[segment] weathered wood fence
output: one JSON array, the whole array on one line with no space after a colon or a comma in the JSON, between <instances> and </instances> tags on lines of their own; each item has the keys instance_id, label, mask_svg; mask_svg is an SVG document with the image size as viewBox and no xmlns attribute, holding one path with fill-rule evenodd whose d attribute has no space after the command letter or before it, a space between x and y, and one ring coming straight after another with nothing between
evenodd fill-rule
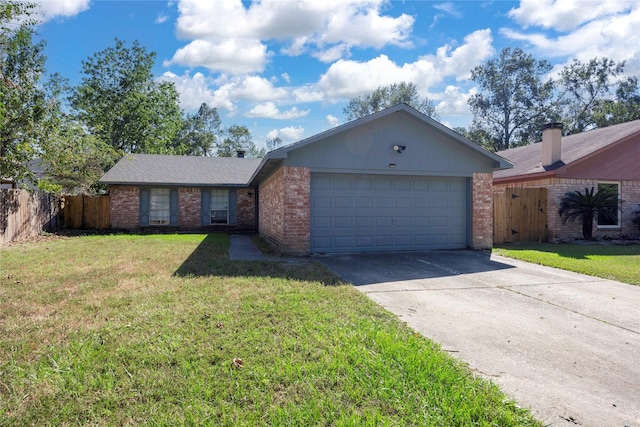
<instances>
[{"instance_id":1,"label":"weathered wood fence","mask_svg":"<svg viewBox=\"0 0 640 427\"><path fill-rule=\"evenodd\" d=\"M59 227L60 200L53 195L36 192L32 193L25 190L11 189L1 189L0 194L0 244L23 240L40 235L44 231L52 231Z\"/></svg>"},{"instance_id":2,"label":"weathered wood fence","mask_svg":"<svg viewBox=\"0 0 640 427\"><path fill-rule=\"evenodd\" d=\"M547 241L548 236L547 229L547 188L506 188L504 192L494 193L494 229L493 242L498 244L502 243L531 241L540 242Z\"/></svg>"},{"instance_id":3,"label":"weathered wood fence","mask_svg":"<svg viewBox=\"0 0 640 427\"><path fill-rule=\"evenodd\" d=\"M107 229L110 225L109 195L93 196L79 195L77 196L65 196L63 199L63 205L61 213L63 220L64 228L69 229Z\"/></svg>"}]
</instances>

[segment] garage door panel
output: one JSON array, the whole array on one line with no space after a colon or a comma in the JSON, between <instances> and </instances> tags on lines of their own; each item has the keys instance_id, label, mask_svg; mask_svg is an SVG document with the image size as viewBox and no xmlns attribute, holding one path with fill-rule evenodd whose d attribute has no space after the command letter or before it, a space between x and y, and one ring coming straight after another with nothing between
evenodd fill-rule
<instances>
[{"instance_id":1,"label":"garage door panel","mask_svg":"<svg viewBox=\"0 0 640 427\"><path fill-rule=\"evenodd\" d=\"M395 208L398 209L409 209L413 206L413 202L412 198L408 197L396 197L395 200Z\"/></svg>"},{"instance_id":2,"label":"garage door panel","mask_svg":"<svg viewBox=\"0 0 640 427\"><path fill-rule=\"evenodd\" d=\"M410 191L412 186L411 185L411 180L407 179L395 179L397 180L393 181L393 186L395 191Z\"/></svg>"},{"instance_id":3,"label":"garage door panel","mask_svg":"<svg viewBox=\"0 0 640 427\"><path fill-rule=\"evenodd\" d=\"M387 192L392 190L392 179L390 178L376 177L374 180L374 189L378 191L387 191Z\"/></svg>"},{"instance_id":4,"label":"garage door panel","mask_svg":"<svg viewBox=\"0 0 640 427\"><path fill-rule=\"evenodd\" d=\"M417 250L443 248L462 248L466 246L468 221L467 212L468 187L466 178L362 175L312 173L311 186L311 252L383 251L390 250Z\"/></svg>"},{"instance_id":5,"label":"garage door panel","mask_svg":"<svg viewBox=\"0 0 640 427\"><path fill-rule=\"evenodd\" d=\"M336 208L351 208L352 206L353 199L349 197L335 197L334 200L335 201L334 206Z\"/></svg>"}]
</instances>

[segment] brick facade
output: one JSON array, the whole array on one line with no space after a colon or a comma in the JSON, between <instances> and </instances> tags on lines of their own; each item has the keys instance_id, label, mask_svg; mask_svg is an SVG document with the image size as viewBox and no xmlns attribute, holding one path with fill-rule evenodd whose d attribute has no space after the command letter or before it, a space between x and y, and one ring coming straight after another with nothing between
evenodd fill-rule
<instances>
[{"instance_id":1,"label":"brick facade","mask_svg":"<svg viewBox=\"0 0 640 427\"><path fill-rule=\"evenodd\" d=\"M256 230L256 207L255 202L256 198L254 189L237 189L237 226L243 230Z\"/></svg>"},{"instance_id":2,"label":"brick facade","mask_svg":"<svg viewBox=\"0 0 640 427\"><path fill-rule=\"evenodd\" d=\"M178 230L196 230L200 229L222 231L256 231L256 221L255 194L254 189L237 189L237 225L213 225L202 228L201 207L202 188L197 187L178 187ZM110 189L110 206L111 228L118 229L139 229L140 201L140 188L136 186L128 186L112 185ZM177 227L154 227L158 228L169 228L173 229Z\"/></svg>"},{"instance_id":3,"label":"brick facade","mask_svg":"<svg viewBox=\"0 0 640 427\"><path fill-rule=\"evenodd\" d=\"M118 229L128 229L137 228L139 223L139 208L140 192L138 187L132 186L117 186L115 185L110 187L110 212L111 228Z\"/></svg>"},{"instance_id":4,"label":"brick facade","mask_svg":"<svg viewBox=\"0 0 640 427\"><path fill-rule=\"evenodd\" d=\"M263 182L260 187L259 198L259 229L261 235L288 253L297 254L308 254L310 250L310 174L309 168L282 166Z\"/></svg>"},{"instance_id":5,"label":"brick facade","mask_svg":"<svg viewBox=\"0 0 640 427\"><path fill-rule=\"evenodd\" d=\"M580 221L568 222L564 225L561 218L558 214L561 199L568 192L578 190L582 192L587 188L598 187L598 180L592 179L547 178L538 180L525 181L494 185L495 191L502 191L506 188L547 188L547 206L548 212L547 216L548 236L549 241L582 239L582 226ZM620 228L598 228L594 220L593 237L598 238L625 236L638 236L638 225L633 224L632 212L637 209L640 202L640 181L615 181L620 183L620 190L622 202L622 219Z\"/></svg>"},{"instance_id":6,"label":"brick facade","mask_svg":"<svg viewBox=\"0 0 640 427\"><path fill-rule=\"evenodd\" d=\"M184 228L191 228L191 229L200 227L201 223L201 189L192 187L180 187L178 190L178 226Z\"/></svg>"},{"instance_id":7,"label":"brick facade","mask_svg":"<svg viewBox=\"0 0 640 427\"><path fill-rule=\"evenodd\" d=\"M472 236L472 248L480 250L485 249L491 249L493 245L493 193L492 182L493 180L492 173L474 173L472 180L472 207L471 218L472 226L471 230Z\"/></svg>"}]
</instances>

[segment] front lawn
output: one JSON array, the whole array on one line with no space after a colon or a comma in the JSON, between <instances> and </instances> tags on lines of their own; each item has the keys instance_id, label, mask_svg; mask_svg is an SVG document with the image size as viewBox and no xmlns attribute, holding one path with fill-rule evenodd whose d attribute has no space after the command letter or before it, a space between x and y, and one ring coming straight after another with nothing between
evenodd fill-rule
<instances>
[{"instance_id":1,"label":"front lawn","mask_svg":"<svg viewBox=\"0 0 640 427\"><path fill-rule=\"evenodd\" d=\"M530 262L623 282L640 286L640 245L623 246L594 244L590 245L579 244L527 243L519 243L515 244L507 244L494 248L493 253Z\"/></svg>"},{"instance_id":2,"label":"front lawn","mask_svg":"<svg viewBox=\"0 0 640 427\"><path fill-rule=\"evenodd\" d=\"M228 261L228 236L219 234L205 235L136 235L72 237L0 248L0 426L43 425L336 425L531 426L540 424L504 396L496 386L473 376L466 368L352 288L315 263L235 262Z\"/></svg>"}]
</instances>

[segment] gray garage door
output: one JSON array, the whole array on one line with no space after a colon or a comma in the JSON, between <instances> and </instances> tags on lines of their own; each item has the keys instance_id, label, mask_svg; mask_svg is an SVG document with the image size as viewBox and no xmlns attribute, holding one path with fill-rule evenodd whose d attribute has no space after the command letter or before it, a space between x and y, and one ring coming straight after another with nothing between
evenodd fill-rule
<instances>
[{"instance_id":1,"label":"gray garage door","mask_svg":"<svg viewBox=\"0 0 640 427\"><path fill-rule=\"evenodd\" d=\"M324 252L350 252L463 248L467 246L468 202L468 187L466 178L374 175L328 174L313 173L311 177L311 251L315 253Z\"/></svg>"}]
</instances>

